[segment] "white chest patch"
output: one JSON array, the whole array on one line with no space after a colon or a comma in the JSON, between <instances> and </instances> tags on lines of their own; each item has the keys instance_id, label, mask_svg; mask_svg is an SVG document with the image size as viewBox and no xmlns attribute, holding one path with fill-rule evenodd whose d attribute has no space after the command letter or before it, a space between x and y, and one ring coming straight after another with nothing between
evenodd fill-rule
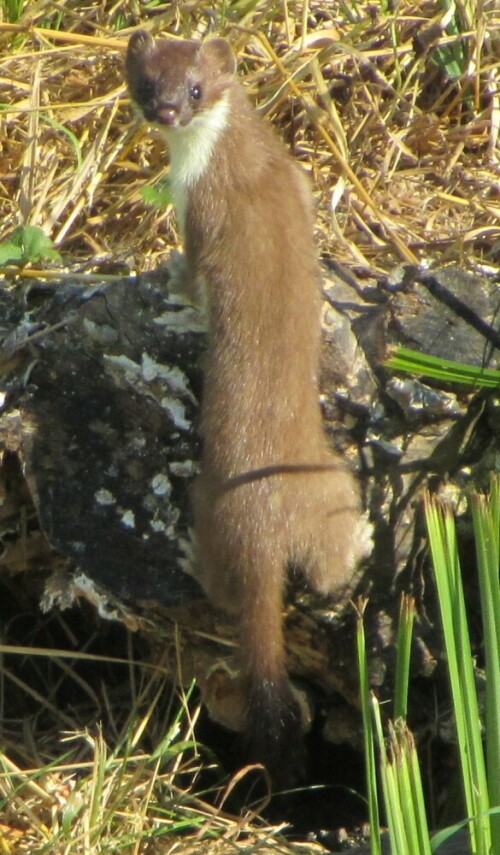
<instances>
[{"instance_id":1,"label":"white chest patch","mask_svg":"<svg viewBox=\"0 0 500 855\"><path fill-rule=\"evenodd\" d=\"M226 93L213 107L194 117L188 126L162 132L169 146L171 161L170 186L181 230L184 234L185 217L188 191L205 172L221 134L228 123L229 109L229 93Z\"/></svg>"}]
</instances>

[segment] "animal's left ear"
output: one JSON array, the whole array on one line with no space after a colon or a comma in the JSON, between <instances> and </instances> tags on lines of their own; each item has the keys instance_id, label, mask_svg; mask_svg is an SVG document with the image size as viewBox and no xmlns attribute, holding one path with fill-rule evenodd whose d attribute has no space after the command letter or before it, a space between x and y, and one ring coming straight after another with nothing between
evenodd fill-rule
<instances>
[{"instance_id":1,"label":"animal's left ear","mask_svg":"<svg viewBox=\"0 0 500 855\"><path fill-rule=\"evenodd\" d=\"M233 75L236 71L237 64L235 55L228 41L221 37L214 37L208 39L201 44L199 53L199 57L207 60L215 65L220 72L227 74Z\"/></svg>"}]
</instances>

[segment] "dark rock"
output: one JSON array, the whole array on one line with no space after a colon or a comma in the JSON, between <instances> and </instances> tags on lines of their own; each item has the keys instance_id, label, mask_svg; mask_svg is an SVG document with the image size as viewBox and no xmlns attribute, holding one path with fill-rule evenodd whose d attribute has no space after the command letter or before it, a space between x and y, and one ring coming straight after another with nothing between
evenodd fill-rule
<instances>
[{"instance_id":1,"label":"dark rock","mask_svg":"<svg viewBox=\"0 0 500 855\"><path fill-rule=\"evenodd\" d=\"M167 638L174 636L174 619L183 627L184 677L196 674L216 718L228 717L216 708L220 692L210 691L211 676L233 650L234 625L208 608L190 571L190 484L201 452L196 427L204 345L203 322L198 312L168 290L168 276L150 275L91 286L68 281L53 287L41 283L0 293L3 362L0 389L5 397L0 419L0 446L19 461L34 508L39 530L33 549L55 550L66 562L46 583L45 606L64 606L83 595L103 613ZM414 591L420 611L414 654L414 673L429 678L442 648L424 580L427 570L420 497L426 485L453 496L475 477L485 478L496 450L500 420L495 395L397 376L384 363L399 343L433 354L480 364L496 364L496 284L455 269L426 274L410 271L398 282L360 283L349 273L338 268L325 278L323 392L326 429L359 471L375 530L375 547L358 590L371 592L366 618L373 681L382 695L392 690L395 626L401 589ZM359 740L358 691L354 641L355 621L351 605L320 602L294 584L286 617L291 672L315 686L328 700L327 732L357 744ZM16 503L13 499L0 514L8 534L0 569L18 567L11 536ZM422 721L435 714L433 700L424 695L418 712ZM197 631L210 632L210 642Z\"/></svg>"}]
</instances>

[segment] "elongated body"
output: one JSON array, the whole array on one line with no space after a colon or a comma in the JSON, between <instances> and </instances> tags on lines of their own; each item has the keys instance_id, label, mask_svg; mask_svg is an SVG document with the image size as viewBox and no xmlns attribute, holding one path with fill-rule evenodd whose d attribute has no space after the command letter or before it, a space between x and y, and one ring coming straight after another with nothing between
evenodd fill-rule
<instances>
[{"instance_id":1,"label":"elongated body","mask_svg":"<svg viewBox=\"0 0 500 855\"><path fill-rule=\"evenodd\" d=\"M239 615L241 664L248 683L248 730L265 745L277 744L281 730L295 717L286 670L281 611L288 565L297 565L318 592L341 594L370 545L370 529L360 511L356 481L326 442L318 399L318 371L320 344L320 276L314 243L311 195L306 179L270 126L253 111L235 74L235 58L227 41L217 38L201 42L153 39L145 32L137 32L129 42L126 64L129 91L148 122L160 128L168 144L171 158L171 185L183 235L189 271L206 289L209 331L201 424L203 440L202 470L194 488L194 509L201 581L212 603Z\"/></svg>"}]
</instances>

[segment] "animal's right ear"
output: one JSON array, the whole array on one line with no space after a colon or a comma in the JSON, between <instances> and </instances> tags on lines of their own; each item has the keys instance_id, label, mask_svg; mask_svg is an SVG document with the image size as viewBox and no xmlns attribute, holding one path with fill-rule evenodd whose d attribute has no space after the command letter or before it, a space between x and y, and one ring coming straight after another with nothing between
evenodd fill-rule
<instances>
[{"instance_id":1,"label":"animal's right ear","mask_svg":"<svg viewBox=\"0 0 500 855\"><path fill-rule=\"evenodd\" d=\"M127 57L136 56L150 52L154 47L154 39L147 30L138 30L132 34L129 40L127 50Z\"/></svg>"},{"instance_id":2,"label":"animal's right ear","mask_svg":"<svg viewBox=\"0 0 500 855\"><path fill-rule=\"evenodd\" d=\"M199 54L200 58L206 59L214 64L220 72L231 75L235 74L237 65L236 58L231 46L227 40L221 37L212 37L203 42L200 47Z\"/></svg>"}]
</instances>

